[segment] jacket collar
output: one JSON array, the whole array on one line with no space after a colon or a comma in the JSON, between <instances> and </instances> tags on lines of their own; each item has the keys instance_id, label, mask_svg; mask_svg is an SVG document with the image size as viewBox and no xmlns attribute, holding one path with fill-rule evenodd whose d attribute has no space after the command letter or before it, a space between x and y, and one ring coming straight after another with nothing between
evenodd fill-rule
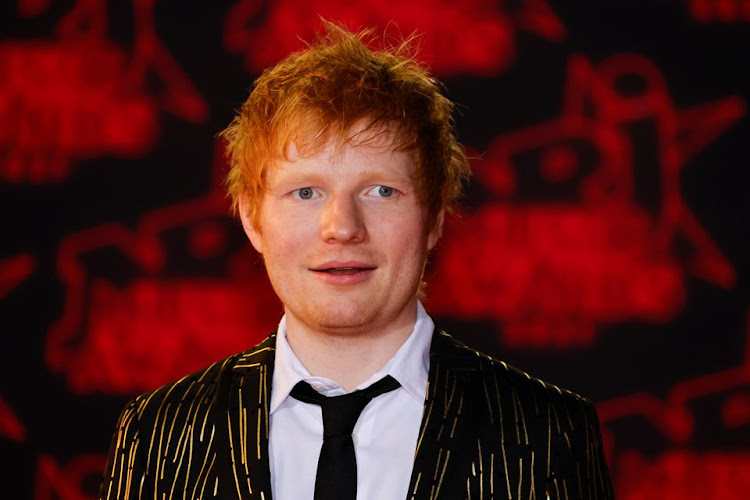
<instances>
[{"instance_id":1,"label":"jacket collar","mask_svg":"<svg viewBox=\"0 0 750 500\"><path fill-rule=\"evenodd\" d=\"M460 494L456 487L464 487L451 479L469 448L476 440L476 425L472 422L476 412L472 411L477 397L480 354L454 339L445 332L436 328L431 342L428 387L409 491L408 499L453 498ZM220 484L227 495L219 498L239 498L271 500L271 485L268 450L268 421L276 338L275 332L262 343L238 356L219 382L217 400L224 400L226 412L217 404L217 429L223 429L228 442L225 449L231 450L233 461L218 465L222 477Z\"/></svg>"},{"instance_id":2,"label":"jacket collar","mask_svg":"<svg viewBox=\"0 0 750 500\"><path fill-rule=\"evenodd\" d=\"M478 395L480 369L478 360L479 354L454 339L444 331L436 329L431 347L428 388L409 490L408 499L459 498L464 492L462 482L453 480L459 468L467 462L468 449L476 442L478 426L474 420L477 414L474 410Z\"/></svg>"},{"instance_id":3,"label":"jacket collar","mask_svg":"<svg viewBox=\"0 0 750 500\"><path fill-rule=\"evenodd\" d=\"M271 485L268 449L269 421L269 402L274 361L276 336L275 332L265 340L253 348L237 355L233 363L223 371L217 383L215 414L215 426L217 432L216 455L219 492L218 498L239 498L243 500L271 500Z\"/></svg>"}]
</instances>

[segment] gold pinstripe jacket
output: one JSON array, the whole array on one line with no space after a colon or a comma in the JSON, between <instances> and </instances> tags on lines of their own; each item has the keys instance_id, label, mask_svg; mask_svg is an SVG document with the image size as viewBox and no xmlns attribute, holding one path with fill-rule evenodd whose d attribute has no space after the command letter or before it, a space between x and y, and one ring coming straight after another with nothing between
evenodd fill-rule
<instances>
[{"instance_id":1,"label":"gold pinstripe jacket","mask_svg":"<svg viewBox=\"0 0 750 500\"><path fill-rule=\"evenodd\" d=\"M442 331L433 335L428 390L407 499L610 499L613 495L603 453L597 416L592 404L584 398L541 381L463 345ZM268 447L268 413L276 337L274 333L258 346L214 364L204 370L132 400L123 411L114 435L100 495L104 499L271 499Z\"/></svg>"}]
</instances>

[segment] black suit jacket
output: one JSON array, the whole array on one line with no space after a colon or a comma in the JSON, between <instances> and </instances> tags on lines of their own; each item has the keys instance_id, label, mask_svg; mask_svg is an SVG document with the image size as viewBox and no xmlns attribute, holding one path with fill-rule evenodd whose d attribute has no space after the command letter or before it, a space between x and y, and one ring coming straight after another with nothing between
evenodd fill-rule
<instances>
[{"instance_id":1,"label":"black suit jacket","mask_svg":"<svg viewBox=\"0 0 750 500\"><path fill-rule=\"evenodd\" d=\"M428 389L407 499L605 499L613 497L603 453L597 416L592 404L584 398L546 383L461 344L445 333L436 331L432 342ZM276 335L272 335L261 344L130 402L122 414L113 440L100 496L107 499L219 498L224 499L271 499L268 447L269 405Z\"/></svg>"}]
</instances>

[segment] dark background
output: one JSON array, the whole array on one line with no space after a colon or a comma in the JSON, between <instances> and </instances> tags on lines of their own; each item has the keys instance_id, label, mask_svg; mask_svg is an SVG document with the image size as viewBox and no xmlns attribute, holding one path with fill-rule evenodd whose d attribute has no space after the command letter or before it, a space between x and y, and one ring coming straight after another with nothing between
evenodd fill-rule
<instances>
[{"instance_id":1,"label":"dark background","mask_svg":"<svg viewBox=\"0 0 750 500\"><path fill-rule=\"evenodd\" d=\"M618 498L742 498L750 486L749 237L747 101L750 97L750 2L742 0L662 1L545 0L432 2L254 0L203 2L133 0L129 2L21 0L0 5L0 319L0 453L4 498L69 499L93 498L116 417L128 399L260 341L277 323L281 310L265 279L260 261L228 212L220 181L226 168L216 134L228 124L258 74L320 30L319 14L355 29L376 26L376 44L419 30L420 59L432 68L458 106L457 133L473 157L474 175L458 216L450 222L428 269L427 307L440 325L471 345L546 380L585 395L597 403Z\"/></svg>"}]
</instances>

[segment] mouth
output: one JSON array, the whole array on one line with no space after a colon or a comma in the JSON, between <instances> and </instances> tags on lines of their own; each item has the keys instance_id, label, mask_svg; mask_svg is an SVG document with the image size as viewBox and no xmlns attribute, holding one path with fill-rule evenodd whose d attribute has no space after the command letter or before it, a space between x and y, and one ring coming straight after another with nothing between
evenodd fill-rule
<instances>
[{"instance_id":1,"label":"mouth","mask_svg":"<svg viewBox=\"0 0 750 500\"><path fill-rule=\"evenodd\" d=\"M340 276L355 275L365 273L365 274L376 269L377 267L364 262L351 260L349 261L328 261L310 269L311 271L322 274L326 274L336 276Z\"/></svg>"},{"instance_id":2,"label":"mouth","mask_svg":"<svg viewBox=\"0 0 750 500\"><path fill-rule=\"evenodd\" d=\"M371 271L375 269L375 267L359 266L344 266L340 267L328 267L312 269L312 271L320 273L324 273L334 275L349 275L356 274L362 272Z\"/></svg>"}]
</instances>

